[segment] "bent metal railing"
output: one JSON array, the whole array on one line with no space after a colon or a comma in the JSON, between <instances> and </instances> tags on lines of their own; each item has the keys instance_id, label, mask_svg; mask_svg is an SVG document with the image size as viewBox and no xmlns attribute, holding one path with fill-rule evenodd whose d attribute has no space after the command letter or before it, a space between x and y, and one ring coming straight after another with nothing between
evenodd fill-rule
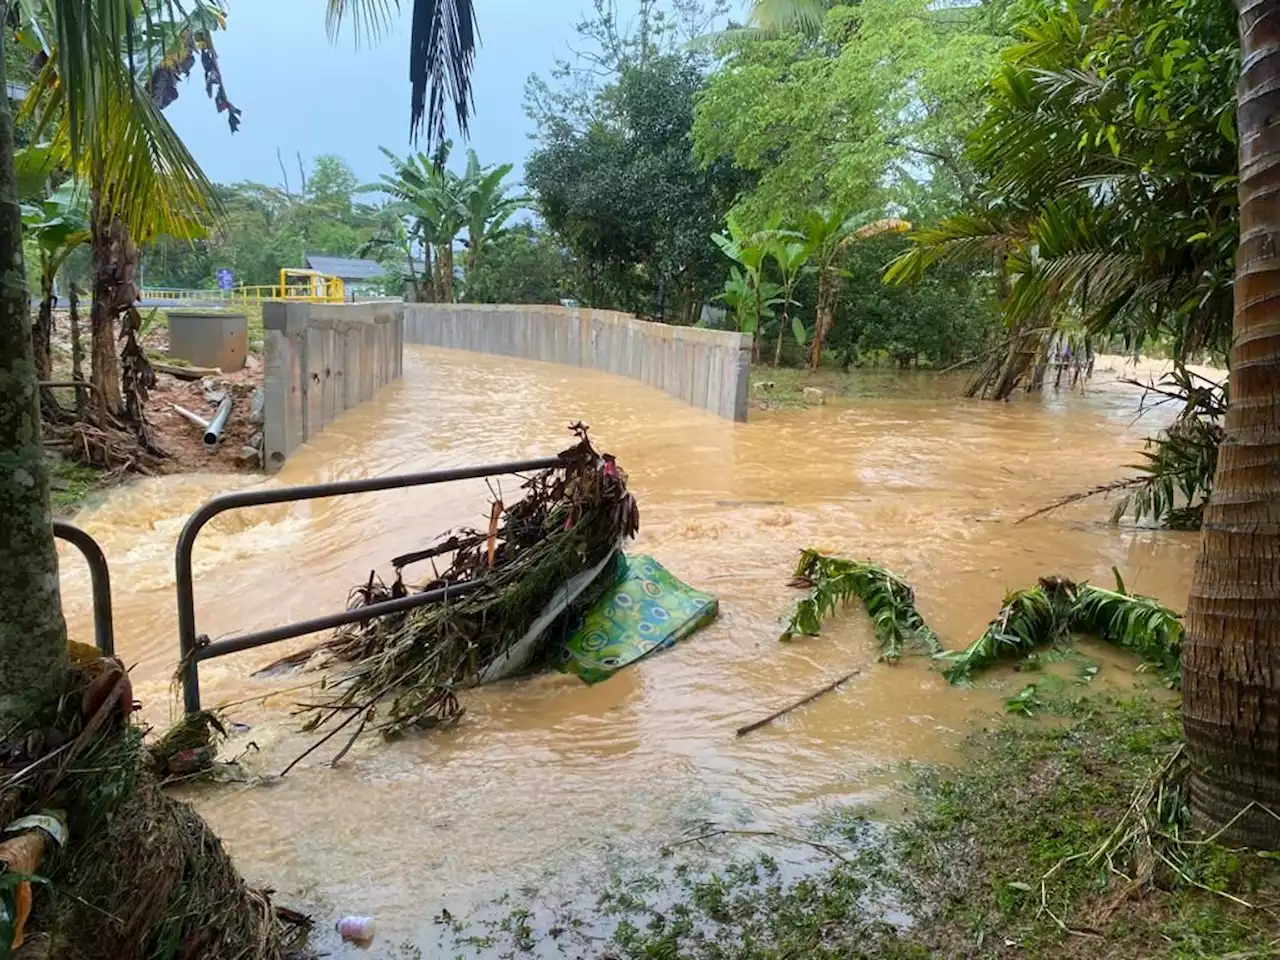
<instances>
[{"instance_id":1,"label":"bent metal railing","mask_svg":"<svg viewBox=\"0 0 1280 960\"><path fill-rule=\"evenodd\" d=\"M384 477L273 489L259 489L226 494L208 501L189 517L180 534L176 549L175 566L181 663L179 669L183 688L184 708L189 714L200 711L199 664L203 661L374 618L465 595L484 586L481 582L453 585L311 619L213 641L196 631L192 559L194 544L202 528L217 515L234 509L414 487L548 469L562 465L561 457L546 458Z\"/></svg>"},{"instance_id":2,"label":"bent metal railing","mask_svg":"<svg viewBox=\"0 0 1280 960\"><path fill-rule=\"evenodd\" d=\"M79 550L89 567L93 599L95 643L103 656L114 656L114 633L109 571L106 559L99 545L88 533L68 522L55 520L53 524L53 531L56 538L69 542Z\"/></svg>"}]
</instances>

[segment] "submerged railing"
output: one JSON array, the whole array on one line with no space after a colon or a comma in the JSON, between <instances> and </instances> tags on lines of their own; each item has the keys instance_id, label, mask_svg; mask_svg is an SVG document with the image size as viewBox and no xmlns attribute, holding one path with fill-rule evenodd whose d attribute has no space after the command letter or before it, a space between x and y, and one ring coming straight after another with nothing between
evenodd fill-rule
<instances>
[{"instance_id":1,"label":"submerged railing","mask_svg":"<svg viewBox=\"0 0 1280 960\"><path fill-rule=\"evenodd\" d=\"M66 521L55 520L52 525L55 537L70 543L80 551L89 567L93 598L95 643L103 656L114 656L114 633L109 571L106 559L99 545L88 533Z\"/></svg>"},{"instance_id":2,"label":"submerged railing","mask_svg":"<svg viewBox=\"0 0 1280 960\"><path fill-rule=\"evenodd\" d=\"M561 456L384 477L272 489L258 489L222 495L205 503L189 517L178 538L175 560L180 656L179 671L183 688L184 708L189 714L200 711L199 664L204 661L357 622L363 622L382 616L461 596L484 587L482 582L453 585L344 611L214 641L197 632L192 559L196 539L205 525L221 513L236 509L430 485L555 468L564 464Z\"/></svg>"}]
</instances>

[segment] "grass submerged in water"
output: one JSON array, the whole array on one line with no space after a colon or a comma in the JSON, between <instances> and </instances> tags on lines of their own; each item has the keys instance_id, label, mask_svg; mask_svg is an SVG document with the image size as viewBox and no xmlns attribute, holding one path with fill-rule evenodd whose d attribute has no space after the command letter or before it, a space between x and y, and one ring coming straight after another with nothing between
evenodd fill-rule
<instances>
[{"instance_id":1,"label":"grass submerged in water","mask_svg":"<svg viewBox=\"0 0 1280 960\"><path fill-rule=\"evenodd\" d=\"M911 811L905 820L887 825L868 821L852 811L827 821L822 842L838 846L843 858L803 872L767 854L737 858L732 836L714 842L711 868L676 862L671 869L612 883L592 911L549 910L532 899L509 902L504 915L477 928L444 915L441 948L430 955L775 960L782 958L1085 957L1253 958L1277 956L1280 949L1280 865L1264 855L1175 840L1185 829L1184 797L1168 773L1177 759L1179 732L1177 711L1165 702L1078 697L1050 702L1053 717L1006 718L970 738L961 769L915 768L904 791ZM1162 801L1134 811L1134 800L1158 782Z\"/></svg>"}]
</instances>

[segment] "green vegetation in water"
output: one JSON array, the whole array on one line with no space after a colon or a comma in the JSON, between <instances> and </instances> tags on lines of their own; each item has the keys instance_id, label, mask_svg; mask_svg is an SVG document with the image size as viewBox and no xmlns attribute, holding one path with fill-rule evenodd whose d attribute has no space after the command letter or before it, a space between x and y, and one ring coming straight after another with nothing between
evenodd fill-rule
<instances>
[{"instance_id":1,"label":"green vegetation in water","mask_svg":"<svg viewBox=\"0 0 1280 960\"><path fill-rule=\"evenodd\" d=\"M1095 635L1104 641L1136 654L1171 686L1178 686L1183 627L1179 615L1155 600L1129 593L1117 571L1115 591L1056 577L1043 577L1035 587L1008 592L1001 609L982 635L961 651L947 651L914 606L914 590L900 577L872 563L825 556L814 550L803 550L794 582L809 589L808 595L798 603L783 632L782 639L819 633L822 621L841 605L860 599L872 617L885 661L895 661L905 646L912 643L948 665L943 674L952 683L966 683L975 673L1004 660L1024 659L1042 646L1064 643L1074 633Z\"/></svg>"},{"instance_id":2,"label":"green vegetation in water","mask_svg":"<svg viewBox=\"0 0 1280 960\"><path fill-rule=\"evenodd\" d=\"M916 647L929 654L936 655L942 652L941 640L925 623L915 605L914 590L903 579L875 564L825 556L813 550L804 550L796 571L794 585L808 587L809 594L800 602L780 639L787 640L798 634L811 635L819 632L822 620L842 604L846 605L857 599L862 601L873 620L884 660L897 661L905 647Z\"/></svg>"},{"instance_id":3,"label":"green vegetation in water","mask_svg":"<svg viewBox=\"0 0 1280 960\"><path fill-rule=\"evenodd\" d=\"M447 955L597 956L702 960L775 960L779 958L1074 957L1271 957L1280 936L1280 919L1267 907L1280 891L1280 868L1274 858L1187 838L1188 809L1177 713L1161 702L1057 696L1044 705L1054 716L1035 723L1011 717L969 738L962 767L915 769L905 788L912 813L898 824L880 825L850 811L828 818L811 841L774 836L788 847L828 863L797 874L792 857L722 858L712 870L677 863L675 869L612 882L591 910L545 910L527 898L507 901L503 916L477 926L442 913ZM735 832L726 830L709 851L723 856Z\"/></svg>"},{"instance_id":4,"label":"green vegetation in water","mask_svg":"<svg viewBox=\"0 0 1280 960\"><path fill-rule=\"evenodd\" d=\"M63 517L71 515L80 508L101 483L103 471L96 468L66 459L51 457L49 461L50 473L51 501L55 516Z\"/></svg>"}]
</instances>

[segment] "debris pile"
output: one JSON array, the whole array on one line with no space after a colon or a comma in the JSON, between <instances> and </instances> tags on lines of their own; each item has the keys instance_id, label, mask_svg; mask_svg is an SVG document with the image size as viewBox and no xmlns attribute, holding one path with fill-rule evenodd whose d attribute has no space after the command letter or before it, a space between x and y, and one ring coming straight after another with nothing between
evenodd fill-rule
<instances>
[{"instance_id":1,"label":"debris pile","mask_svg":"<svg viewBox=\"0 0 1280 960\"><path fill-rule=\"evenodd\" d=\"M158 784L139 730L130 720L134 705L127 672L117 660L78 656L75 646L66 692L26 729L10 731L0 745L0 839L23 855L0 866L0 880L17 879L18 884L0 882L0 957L8 957L20 942L23 956L100 960L135 957L193 960L284 960L307 955L294 952L306 918L273 907L267 894L247 888L216 836L190 807L163 794ZM34 890L20 888L29 879Z\"/></svg>"},{"instance_id":2,"label":"debris pile","mask_svg":"<svg viewBox=\"0 0 1280 960\"><path fill-rule=\"evenodd\" d=\"M597 453L589 441L586 427L581 422L570 427L578 442L560 455L561 465L530 476L522 485L523 498L508 506L495 494L487 530L463 529L444 536L429 548L392 560L397 575L389 586L373 574L351 593L350 606L357 607L445 587L467 587L470 593L344 628L326 642L271 666L294 665L312 661L319 667L341 667L340 673L326 685L332 697L313 705L308 730L342 718L313 749L345 728L353 729L342 757L360 732L369 726L387 735L456 721L463 713L456 691L546 663L551 639L560 639L564 616L601 590L592 588L611 573L611 561L624 541L638 532L639 510L627 488L626 475L610 455ZM414 589L403 580L405 566L431 561L435 575ZM452 557L443 573L434 569L437 560Z\"/></svg>"}]
</instances>

